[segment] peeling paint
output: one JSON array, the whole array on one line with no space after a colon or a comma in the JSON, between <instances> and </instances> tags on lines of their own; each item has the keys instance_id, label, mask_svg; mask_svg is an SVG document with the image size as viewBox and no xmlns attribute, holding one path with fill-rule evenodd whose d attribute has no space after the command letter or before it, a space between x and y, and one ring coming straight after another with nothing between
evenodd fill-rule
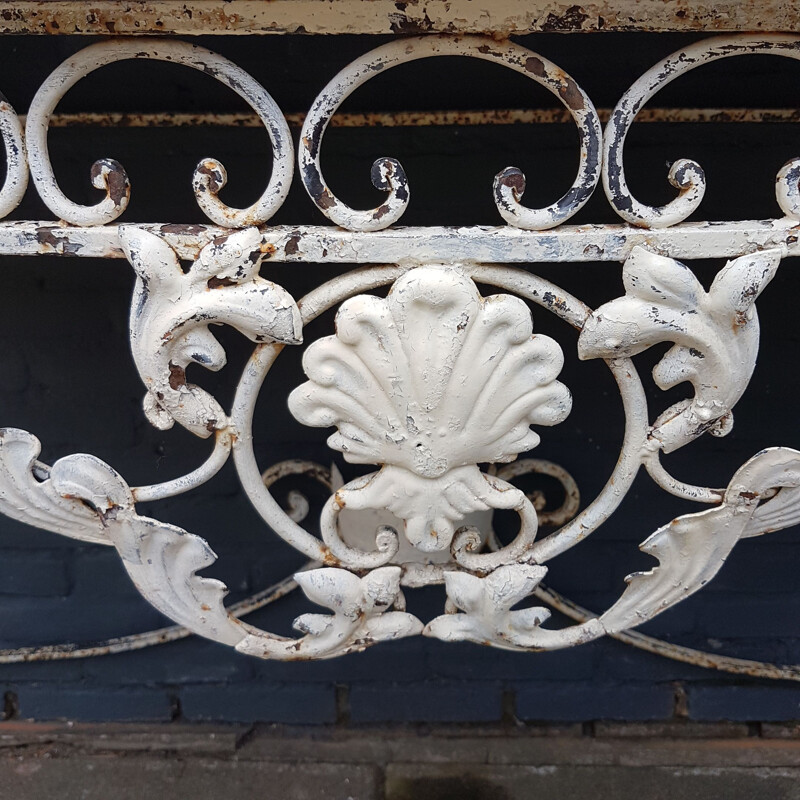
<instances>
[{"instance_id":1,"label":"peeling paint","mask_svg":"<svg viewBox=\"0 0 800 800\"><path fill-rule=\"evenodd\" d=\"M496 0L488 11L486 5L467 0L427 0L399 3L392 0L273 0L265 5L246 0L141 0L121 6L113 0L95 0L89 8L64 0L18 0L6 3L0 12L0 33L109 35L174 34L392 34L411 35L436 33L459 34L489 33L497 37L543 31L565 32L596 31L712 32L769 30L800 31L800 11L791 0L721 0L713 4L692 0L678 2L640 3L633 0L591 2L579 4L555 0Z\"/></svg>"}]
</instances>

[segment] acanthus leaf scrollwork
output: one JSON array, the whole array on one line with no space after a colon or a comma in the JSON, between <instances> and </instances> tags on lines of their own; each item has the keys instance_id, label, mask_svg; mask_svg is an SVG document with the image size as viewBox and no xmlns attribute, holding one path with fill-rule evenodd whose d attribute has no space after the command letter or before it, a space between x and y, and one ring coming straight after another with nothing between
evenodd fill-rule
<instances>
[{"instance_id":1,"label":"acanthus leaf scrollwork","mask_svg":"<svg viewBox=\"0 0 800 800\"><path fill-rule=\"evenodd\" d=\"M743 465L732 477L720 507L678 517L656 531L640 545L640 550L656 557L660 564L647 572L634 573L626 578L628 586L621 598L599 618L608 633L637 626L699 590L717 574L738 540L789 527L800 520L800 452L788 448L775 447L762 451ZM770 499L770 493L776 489L778 493Z\"/></svg>"},{"instance_id":2,"label":"acanthus leaf scrollwork","mask_svg":"<svg viewBox=\"0 0 800 800\"><path fill-rule=\"evenodd\" d=\"M689 268L677 261L636 246L623 265L622 277L627 294L598 308L585 323L577 344L581 359L631 357L660 342L674 342L673 346L654 368L653 377L660 389L666 390L687 380L694 386L695 394L691 400L677 403L660 415L653 425L652 438L663 451L668 453L683 446L707 431L724 436L732 426L732 409L745 391L754 370L758 351L759 325L754 302L774 276L780 263L781 250L771 249L740 257L729 262L716 276L707 293Z\"/></svg>"},{"instance_id":3,"label":"acanthus leaf scrollwork","mask_svg":"<svg viewBox=\"0 0 800 800\"><path fill-rule=\"evenodd\" d=\"M199 576L197 572L214 564L217 557L204 539L173 525L137 514L131 488L113 468L93 455L77 454L62 458L50 467L36 460L41 448L37 438L24 431L8 428L0 431L0 511L20 521L77 539L115 546L130 578L144 598L165 615L198 634L246 652L283 660L330 657L363 649L373 643L421 633L423 623L404 611L390 611L392 604L400 604L399 567L387 567L360 578L342 569L318 569L300 573L294 577L309 599L334 611L333 615L305 614L297 618L294 626L305 635L299 639L276 636L242 622L230 615L222 604L228 588L219 580Z\"/></svg>"},{"instance_id":4,"label":"acanthus leaf scrollwork","mask_svg":"<svg viewBox=\"0 0 800 800\"><path fill-rule=\"evenodd\" d=\"M147 389L144 406L147 417L158 428L167 429L176 421L198 436L205 437L229 424L227 416L217 401L204 390L186 381L186 367L193 362L215 372L226 364L225 352L208 327L213 324L229 324L255 342L278 342L296 344L302 341L302 323L295 301L283 288L258 276L259 267L268 252L262 245L258 228L248 228L228 235L205 246L188 271L184 274L176 252L159 237L135 225L120 228L120 242L137 275L131 307L130 336L134 360Z\"/></svg>"}]
</instances>

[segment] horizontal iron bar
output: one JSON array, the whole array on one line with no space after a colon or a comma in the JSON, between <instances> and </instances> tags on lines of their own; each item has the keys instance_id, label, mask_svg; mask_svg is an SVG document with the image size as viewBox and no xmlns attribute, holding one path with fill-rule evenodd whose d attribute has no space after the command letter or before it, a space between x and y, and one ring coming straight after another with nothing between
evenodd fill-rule
<instances>
[{"instance_id":1,"label":"horizontal iron bar","mask_svg":"<svg viewBox=\"0 0 800 800\"><path fill-rule=\"evenodd\" d=\"M278 33L349 34L491 33L500 35L521 34L539 31L684 31L688 32L743 31L800 31L800 6L793 0L717 0L713 4L703 0L644 2L637 0L599 0L578 5L571 0L424 0L404 3L393 0L280 0L152 0L148 2L103 0L88 3L71 0L10 0L4 3L0 19L0 33L124 35L159 34L274 34Z\"/></svg>"},{"instance_id":2,"label":"horizontal iron bar","mask_svg":"<svg viewBox=\"0 0 800 800\"><path fill-rule=\"evenodd\" d=\"M727 258L770 247L784 247L787 255L800 255L800 222L786 218L777 220L729 222L685 223L665 229L651 230L624 225L563 226L549 231L528 231L510 227L397 227L370 233L353 232L330 226L264 226L262 246L273 262L297 262L343 264L418 263L513 263L623 261L634 246L640 245L675 258ZM117 226L75 227L50 221L0 222L0 255L37 255L48 254L103 258L125 258L118 241ZM183 259L196 259L200 249L210 241L231 231L213 225L151 224L139 225L165 239Z\"/></svg>"},{"instance_id":3,"label":"horizontal iron bar","mask_svg":"<svg viewBox=\"0 0 800 800\"><path fill-rule=\"evenodd\" d=\"M369 127L407 127L536 124L574 124L568 108L528 109L443 110L354 113L338 113L331 118L330 126L350 128ZM50 127L192 127L199 126L261 128L264 124L255 113L212 113L155 112L143 113L109 112L54 113L50 121ZM800 123L800 108L645 108L637 114L636 122L658 123ZM289 112L284 115L291 127L301 127L305 119L304 112ZM611 114L611 109L597 109L601 122L607 122Z\"/></svg>"}]
</instances>

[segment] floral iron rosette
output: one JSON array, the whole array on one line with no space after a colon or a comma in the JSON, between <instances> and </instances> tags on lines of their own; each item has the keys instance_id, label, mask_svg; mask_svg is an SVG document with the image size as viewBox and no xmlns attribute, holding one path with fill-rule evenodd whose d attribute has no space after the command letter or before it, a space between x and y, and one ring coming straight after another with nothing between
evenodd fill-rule
<instances>
[{"instance_id":1,"label":"floral iron rosette","mask_svg":"<svg viewBox=\"0 0 800 800\"><path fill-rule=\"evenodd\" d=\"M556 380L564 361L559 345L547 336L533 335L531 314L523 301L507 294L482 298L473 281L454 267L422 267L411 270L395 283L386 298L359 295L343 303L336 317L336 335L320 339L308 348L302 362L309 381L291 392L289 406L296 419L310 426L338 428L327 442L351 463L380 463L381 470L346 484L329 501L322 513L322 534L333 555L348 567L371 568L390 561L397 551L398 536L390 528L379 531L376 553L367 553L348 547L336 531L338 511L344 509L387 509L404 521L405 536L414 547L426 554L451 547L458 562L483 572L494 568L510 557L519 558L531 544L536 532L536 513L523 493L504 481L480 472L478 462L507 462L538 444L539 438L529 425L554 425L564 420L572 407L569 390ZM475 554L476 536L465 530L456 536L456 526L471 512L489 509L516 509L522 518L522 531L502 555Z\"/></svg>"}]
</instances>

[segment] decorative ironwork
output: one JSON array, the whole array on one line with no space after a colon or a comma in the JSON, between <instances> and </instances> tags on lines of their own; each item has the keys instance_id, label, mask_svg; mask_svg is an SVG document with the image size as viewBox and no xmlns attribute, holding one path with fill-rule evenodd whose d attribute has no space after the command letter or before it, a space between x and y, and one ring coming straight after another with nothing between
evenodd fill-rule
<instances>
[{"instance_id":1,"label":"decorative ironwork","mask_svg":"<svg viewBox=\"0 0 800 800\"><path fill-rule=\"evenodd\" d=\"M778 174L776 196L783 218L759 222L683 223L701 202L706 179L695 161L678 160L669 175L680 196L662 208L644 207L626 188L622 154L626 134L639 110L664 84L709 61L757 52L800 59L800 37L766 35L721 37L692 45L658 64L631 87L611 114L603 140L598 113L576 82L551 62L516 44L477 36L408 38L384 45L347 66L321 93L304 121L299 150L300 177L313 202L339 227L266 227L289 191L294 154L286 120L270 96L254 79L222 57L183 42L114 40L88 47L56 69L40 88L28 113L24 146L20 121L7 102L0 103L0 130L7 154L0 217L18 206L30 175L43 201L66 225L36 222L0 223L0 253L25 255L37 252L127 258L137 275L130 313L130 347L146 390L144 412L154 426L165 429L177 422L199 438L215 437L210 458L193 472L166 483L131 488L113 468L91 455L68 455L51 466L39 462L40 442L25 430L0 430L0 510L13 518L73 538L114 547L138 590L153 606L187 629L255 656L285 660L334 657L383 641L417 634L529 651L569 646L631 629L691 595L715 576L737 541L800 523L800 452L779 446L760 452L738 469L725 490L686 484L668 473L658 458L709 434L725 436L755 367L760 339L756 303L785 256L799 253L800 158L789 162ZM580 153L576 182L562 198L544 209L523 207L524 175L512 167L495 177L494 198L506 228L391 228L408 205L409 183L398 161L381 158L373 167L373 183L389 195L380 207L362 212L345 206L325 183L320 158L323 132L342 101L374 74L409 60L454 54L493 61L530 77L560 98L578 128ZM91 182L107 194L96 206L80 206L65 197L56 183L47 148L47 126L59 100L81 77L107 64L132 57L175 62L210 73L250 103L271 136L274 161L268 188L250 209L229 209L217 197L227 177L221 163L203 158L192 182L201 210L217 225L111 225L126 208L131 188L123 167L109 158L95 162ZM232 454L243 488L269 528L312 561L293 578L310 601L334 613L301 615L295 622L299 638L279 637L238 620L247 608L225 609L223 583L196 575L216 560L203 538L138 513L136 503L190 491L211 478ZM626 423L619 461L600 494L581 510L577 485L560 466L530 458L496 469L539 444L532 427L557 425L569 415L572 395L557 379L564 360L559 343L535 332L527 301L576 328L580 359L604 359L619 387ZM584 540L613 514L642 466L665 491L715 507L667 521L640 545L660 563L649 572L633 574L613 607L592 618L541 586L550 560ZM252 419L260 389L284 346L301 344L304 325L337 306L336 332L306 348L302 363L308 379L287 398L293 415L305 425L337 428L327 442L349 462L378 465L380 470L344 484L336 472L292 461L262 473L253 454ZM593 310L558 286L513 263L621 260L625 294ZM190 362L218 371L226 355L208 325L229 324L256 343L229 411L185 376ZM333 278L296 301L283 288L258 276L264 260L367 265ZM301 527L309 504L295 493L286 513L269 491L275 479L309 469L331 493L320 514L321 539ZM663 390L688 382L695 392L652 419L632 356L665 341L673 345L653 369L654 382ZM627 225L562 226L589 199L601 177L608 200ZM560 509L544 512L541 496L528 496L509 481L530 470L561 480L566 498ZM425 623L405 610L404 588L444 584L443 614ZM707 291L678 257L730 258ZM513 607L532 596L544 599L576 617L576 625L546 629L547 609ZM516 510L521 526L514 540L503 546L490 529L495 509ZM502 293L482 297L477 284L497 287ZM365 293L388 285L386 298ZM544 520L556 530L538 537Z\"/></svg>"}]
</instances>

